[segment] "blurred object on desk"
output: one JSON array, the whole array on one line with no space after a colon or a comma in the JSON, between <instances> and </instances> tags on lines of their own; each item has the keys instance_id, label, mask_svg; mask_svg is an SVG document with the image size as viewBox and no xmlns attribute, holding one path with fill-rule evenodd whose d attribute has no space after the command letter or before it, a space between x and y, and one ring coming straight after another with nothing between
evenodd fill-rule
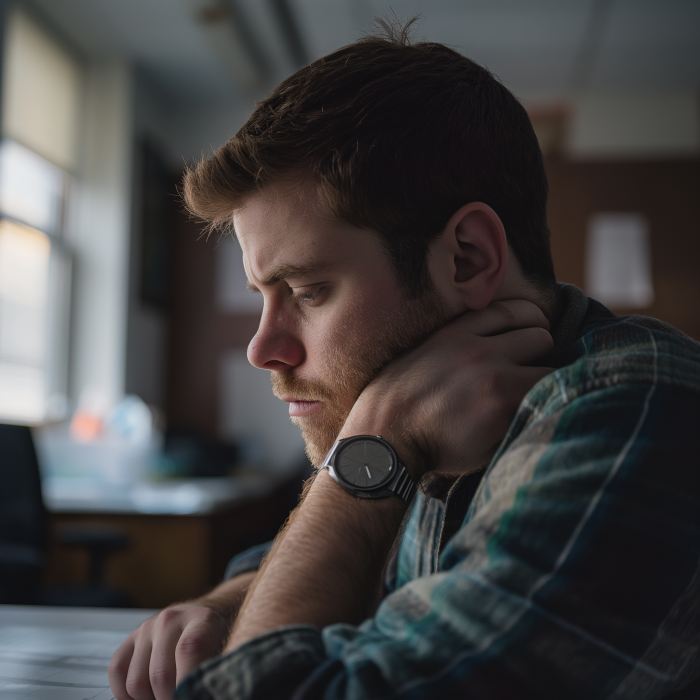
<instances>
[{"instance_id":1,"label":"blurred object on desk","mask_svg":"<svg viewBox=\"0 0 700 700\"><path fill-rule=\"evenodd\" d=\"M105 488L126 487L141 479L146 478L154 471L163 443L162 433L155 428L151 409L136 396L127 396L111 410L98 392L89 388L83 391L78 406L69 424L59 424L44 426L36 430L37 449L39 453L43 480L50 483L54 480L76 479L76 488L87 482L102 484Z\"/></svg>"},{"instance_id":2,"label":"blurred object on desk","mask_svg":"<svg viewBox=\"0 0 700 700\"><path fill-rule=\"evenodd\" d=\"M310 467L306 458L284 473L256 462L255 468L242 463L236 444L186 433L172 434L164 439L150 408L135 396L127 397L113 410L87 391L77 411L93 417L96 430L78 440L68 424L46 426L37 430L39 452L42 459L42 488L52 531L47 580L54 587L71 587L97 569L84 552L66 546L76 528L88 532L120 532L129 540L129 548L113 552L101 568L105 583L126 593L131 604L141 607L161 607L178 600L195 597L220 582L229 559L247 547L272 539L294 505Z\"/></svg>"}]
</instances>

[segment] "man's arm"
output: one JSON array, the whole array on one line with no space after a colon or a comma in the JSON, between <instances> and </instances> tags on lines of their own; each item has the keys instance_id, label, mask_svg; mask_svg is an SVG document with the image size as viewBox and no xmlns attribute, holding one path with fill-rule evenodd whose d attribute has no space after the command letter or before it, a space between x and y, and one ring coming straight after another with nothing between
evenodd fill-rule
<instances>
[{"instance_id":1,"label":"man's arm","mask_svg":"<svg viewBox=\"0 0 700 700\"><path fill-rule=\"evenodd\" d=\"M163 700L171 698L175 686L189 673L203 662L221 653L248 589L257 572L245 572L222 583L207 595L195 600L170 606L147 620L131 633L112 658L108 672L110 686L117 700Z\"/></svg>"},{"instance_id":2,"label":"man's arm","mask_svg":"<svg viewBox=\"0 0 700 700\"><path fill-rule=\"evenodd\" d=\"M318 475L276 549L255 584L242 615L227 646L228 650L235 648L252 638L275 628L296 624L310 624L320 628L339 621L358 624L372 615L379 601L383 573L387 558L406 510L405 504L398 497L376 501L357 499L341 489L323 469Z\"/></svg>"},{"instance_id":3,"label":"man's arm","mask_svg":"<svg viewBox=\"0 0 700 700\"><path fill-rule=\"evenodd\" d=\"M375 615L360 625L309 626L300 624L268 630L192 675L177 691L177 697L204 700L276 698L354 700L420 697L497 699L504 698L660 698L681 688L698 673L696 648L700 617L698 610L700 555L700 473L687 441L700 414L700 395L677 388L654 391L651 404L644 404L652 387L643 385L598 390L532 424L489 470L466 525L448 542L435 574L414 579L383 600Z\"/></svg>"},{"instance_id":4,"label":"man's arm","mask_svg":"<svg viewBox=\"0 0 700 700\"><path fill-rule=\"evenodd\" d=\"M601 364L608 374L594 376L588 363L559 371L537 386L543 398L537 409L526 402L517 416L507 450L499 453L489 469L462 528L447 544L433 575L416 577L383 600L374 617L362 623L325 626L329 597L307 576L308 600L296 589L307 608L301 621L278 609L270 615L254 603L266 580L262 573L232 640L233 651L194 673L176 692L180 698L340 698L353 700L397 697L554 698L661 697L682 687L697 674L695 649L700 620L696 602L700 593L700 529L700 473L691 443L700 410L700 392L685 388L656 367L656 351L634 355L637 365L649 364L648 381L639 374L631 384L614 366L614 355L607 354ZM295 538L313 540L336 516L324 509L326 522L298 517ZM284 577L276 581L276 590L289 602L300 572L287 556ZM359 518L347 519L341 509L340 522L357 530L341 534L349 543L370 527ZM348 574L343 561L325 580L330 591ZM291 540L285 539L270 560L268 573ZM568 392L564 372L579 373ZM359 538L350 548L374 548ZM361 605L341 614L363 616ZM323 498L326 487L320 482L315 498Z\"/></svg>"}]
</instances>

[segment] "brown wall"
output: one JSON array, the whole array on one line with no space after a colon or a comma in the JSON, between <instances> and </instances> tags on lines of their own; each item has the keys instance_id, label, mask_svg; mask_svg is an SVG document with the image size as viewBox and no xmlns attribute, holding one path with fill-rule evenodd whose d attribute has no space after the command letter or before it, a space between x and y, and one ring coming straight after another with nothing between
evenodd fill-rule
<instances>
[{"instance_id":1,"label":"brown wall","mask_svg":"<svg viewBox=\"0 0 700 700\"><path fill-rule=\"evenodd\" d=\"M169 314L168 370L166 408L168 427L174 430L196 431L210 437L216 437L218 422L218 395L219 367L224 351L236 347L245 347L257 330L259 316L236 316L219 313L215 303L215 258L216 234L207 239L202 236L202 225L193 222L178 210L173 232L172 249L171 296Z\"/></svg>"},{"instance_id":2,"label":"brown wall","mask_svg":"<svg viewBox=\"0 0 700 700\"><path fill-rule=\"evenodd\" d=\"M551 157L546 163L550 185L549 220L552 237L552 250L558 280L584 287L585 227L590 216L598 212L640 212L650 221L653 283L656 299L648 309L613 309L620 315L627 313L640 313L662 319L700 340L700 159L639 162L594 162L572 163L560 158Z\"/></svg>"}]
</instances>

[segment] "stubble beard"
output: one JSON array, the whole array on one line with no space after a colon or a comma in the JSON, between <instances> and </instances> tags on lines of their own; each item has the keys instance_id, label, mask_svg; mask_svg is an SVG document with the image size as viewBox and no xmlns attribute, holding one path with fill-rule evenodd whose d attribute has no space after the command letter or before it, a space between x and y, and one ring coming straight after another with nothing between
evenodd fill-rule
<instances>
[{"instance_id":1,"label":"stubble beard","mask_svg":"<svg viewBox=\"0 0 700 700\"><path fill-rule=\"evenodd\" d=\"M272 392L277 396L290 396L302 400L324 402L321 410L309 416L290 418L300 429L305 443L307 456L314 466L319 467L335 441L353 406L362 391L384 366L401 354L417 346L449 321L451 317L439 293L432 288L417 300L406 299L400 310L387 316L380 325L381 331L372 338L363 337L361 326L349 321L342 337L329 340L324 348L326 364L322 379L312 381L296 376L291 372L271 372Z\"/></svg>"}]
</instances>

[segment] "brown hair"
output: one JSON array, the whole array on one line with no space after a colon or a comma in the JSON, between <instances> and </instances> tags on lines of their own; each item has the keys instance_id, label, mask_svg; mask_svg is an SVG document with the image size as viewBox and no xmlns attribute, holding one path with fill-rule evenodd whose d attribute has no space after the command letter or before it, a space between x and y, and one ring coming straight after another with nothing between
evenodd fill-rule
<instances>
[{"instance_id":1,"label":"brown hair","mask_svg":"<svg viewBox=\"0 0 700 700\"><path fill-rule=\"evenodd\" d=\"M425 42L411 44L408 36L410 24L396 29L382 21L382 36L369 36L317 60L285 80L262 101L238 133L210 157L185 173L183 196L190 212L215 227L230 226L232 213L251 193L280 177L311 177L333 215L380 234L401 283L413 297L431 287L427 267L427 252L456 209L474 200L489 204L501 218L510 245L526 277L539 288L548 290L555 281L546 220L547 183L540 148L526 112L514 96L487 70L443 44Z\"/></svg>"}]
</instances>

